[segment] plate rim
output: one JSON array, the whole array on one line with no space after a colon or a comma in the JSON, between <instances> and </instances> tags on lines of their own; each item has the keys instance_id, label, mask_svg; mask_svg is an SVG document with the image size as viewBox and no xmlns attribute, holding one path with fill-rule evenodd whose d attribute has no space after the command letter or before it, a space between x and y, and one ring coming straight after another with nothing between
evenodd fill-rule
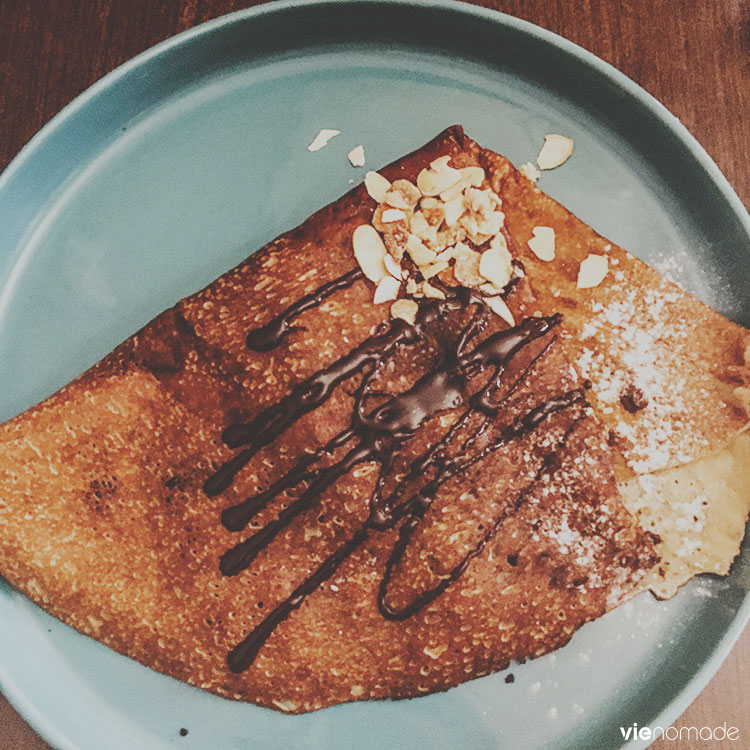
<instances>
[{"instance_id":1,"label":"plate rim","mask_svg":"<svg viewBox=\"0 0 750 750\"><path fill-rule=\"evenodd\" d=\"M211 34L217 34L234 24L266 16L281 16L302 9L325 13L327 8L341 9L344 5L356 8L377 7L381 12L387 8L412 7L468 16L512 29L555 48L611 82L646 109L651 116L663 124L703 170L750 240L750 214L727 179L707 152L679 119L651 94L615 67L579 45L556 33L530 22L502 12L455 0L276 0L222 15L164 39L121 64L96 81L72 100L39 129L0 173L0 198L12 182L66 123L85 111L87 106L103 93L113 88L143 66L164 55L179 54L180 50ZM750 620L750 592L746 592L742 602L720 640L715 644L710 656L649 724L670 727L703 690L719 669ZM39 735L60 750L78 750L34 703L9 675L0 662L0 690L7 700ZM13 249L18 254L11 260L7 275L12 275L23 251L23 242ZM638 740L624 743L621 748L644 748L649 744Z\"/></svg>"}]
</instances>

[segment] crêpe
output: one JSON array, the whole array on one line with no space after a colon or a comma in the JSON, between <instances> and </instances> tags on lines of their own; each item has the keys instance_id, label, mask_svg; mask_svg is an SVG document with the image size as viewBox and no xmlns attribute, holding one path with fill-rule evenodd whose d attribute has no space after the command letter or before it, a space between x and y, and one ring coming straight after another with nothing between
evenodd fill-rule
<instances>
[{"instance_id":1,"label":"cr\u00eape","mask_svg":"<svg viewBox=\"0 0 750 750\"><path fill-rule=\"evenodd\" d=\"M362 185L158 317L72 384L0 428L0 573L60 619L151 667L218 694L296 713L350 700L421 695L446 688L559 647L582 625L630 596L659 568L660 531L638 521L622 500L617 485L714 456L736 440L747 419L731 401L742 382L745 332L671 287L665 304L675 320L698 309L705 316L694 325L720 327L714 348L696 354L685 337L670 340L670 368L677 367L722 416L705 435L703 417L686 407L680 414L686 442L664 441L668 457L653 466L638 465L640 428L621 429L639 415L607 399L611 383L587 363L579 342L593 339L609 366L627 366L615 332L602 324L585 337L583 317L598 312L573 287L555 295L552 263L538 270L524 246L531 226L556 222L558 257L578 262L578 242L600 239L519 176L508 162L451 128L419 150L381 171L388 180L417 182L420 171L446 155L456 167L480 166L502 202L508 250L525 268L501 295L512 324L458 285L445 284L440 297L420 299L413 323L391 316L388 304L373 304L373 283L360 274L352 249L354 229L372 223L375 204ZM609 249L642 285L642 295L661 293L661 280L623 250ZM747 509L730 511L727 526L736 535ZM276 321L261 347L250 335ZM737 550L727 544L719 556L726 567ZM678 406L664 406L669 426Z\"/></svg>"}]
</instances>

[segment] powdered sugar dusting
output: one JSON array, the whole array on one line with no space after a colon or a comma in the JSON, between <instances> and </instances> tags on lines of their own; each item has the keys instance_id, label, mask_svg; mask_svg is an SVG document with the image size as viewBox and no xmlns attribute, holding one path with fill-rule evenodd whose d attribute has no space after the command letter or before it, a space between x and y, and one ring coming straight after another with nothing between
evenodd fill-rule
<instances>
[{"instance_id":1,"label":"powdered sugar dusting","mask_svg":"<svg viewBox=\"0 0 750 750\"><path fill-rule=\"evenodd\" d=\"M580 338L582 349L575 362L582 376L592 381L595 393L604 414L618 413L628 394L638 394L637 420L624 416L613 432L625 446L630 465L637 473L649 472L675 462L689 461L708 444L701 436L681 429L688 406L682 394L686 390L687 380L679 370L669 367L667 361L671 350L685 342L688 327L676 324L673 316L668 315L669 306L679 301L679 293L666 283L660 288L645 290L618 285L612 298L605 302L593 301L590 306L591 316L582 327ZM598 345L600 339L608 341L608 347Z\"/></svg>"}]
</instances>

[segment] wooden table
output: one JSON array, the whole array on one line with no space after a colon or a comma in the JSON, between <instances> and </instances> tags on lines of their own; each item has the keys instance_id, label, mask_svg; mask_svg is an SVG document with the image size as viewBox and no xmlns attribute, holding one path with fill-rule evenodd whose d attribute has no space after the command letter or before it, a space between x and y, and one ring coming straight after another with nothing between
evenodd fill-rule
<instances>
[{"instance_id":1,"label":"wooden table","mask_svg":"<svg viewBox=\"0 0 750 750\"><path fill-rule=\"evenodd\" d=\"M481 0L477 3L523 18L562 35L608 61L653 94L685 124L720 167L747 207L750 203L750 5L742 0L660 0L511 0ZM258 3L235 0L57 0L14 0L0 3L0 169L4 168L31 136L74 97L113 68L161 40L214 17ZM747 687L750 670L750 630L746 632L716 677L675 726L713 726L724 723L739 727L741 740L731 746L750 747L750 692ZM34 750L47 747L0 696L0 750ZM652 747L659 750L713 747L717 744L658 741Z\"/></svg>"}]
</instances>

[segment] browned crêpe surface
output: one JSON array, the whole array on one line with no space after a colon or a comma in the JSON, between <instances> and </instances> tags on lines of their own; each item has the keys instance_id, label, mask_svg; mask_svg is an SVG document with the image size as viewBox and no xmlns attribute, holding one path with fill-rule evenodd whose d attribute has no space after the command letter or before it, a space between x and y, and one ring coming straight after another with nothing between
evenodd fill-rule
<instances>
[{"instance_id":1,"label":"browned cr\u00eape surface","mask_svg":"<svg viewBox=\"0 0 750 750\"><path fill-rule=\"evenodd\" d=\"M478 551L461 576L421 610L400 621L385 618L378 609L378 590L399 529L373 530L337 570L273 631L248 669L234 675L227 667L227 654L365 523L379 467L372 461L360 464L323 492L273 538L246 569L234 576L221 575L218 559L230 548L268 524L303 491L298 486L279 494L240 532L225 530L219 513L288 474L297 461L349 426L361 373L341 383L323 405L302 417L253 457L228 489L212 498L203 491L204 480L236 453L221 442L224 427L251 419L289 393L293 386L365 341L388 318L388 306L372 305L372 285L362 279L301 315L286 342L264 354L246 350L245 335L299 298L355 267L350 243L354 227L371 219L373 204L361 186L260 251L202 291L165 312L92 369L46 401L0 427L0 574L67 623L153 668L219 694L297 713L355 699L410 696L441 690L563 645L578 627L628 596L656 560L649 535L640 531L619 500L607 432L584 401L576 399L515 436L507 430L539 406L582 387L558 339L560 325L527 345L512 359L492 396L504 406L492 420L466 409L472 394L487 383L487 372L475 373L463 383L460 401L428 418L411 438L397 445L385 484L396 485L411 461L452 430L445 455L466 462L467 469L440 486L401 558L393 566L386 593L387 605L398 610L441 582L474 549ZM441 361L467 322L468 308L451 311L381 365L371 383L373 392L403 393ZM479 149L456 127L382 172L391 179L415 176L432 159L450 153L457 163L473 163ZM518 321L539 311L526 280L519 282L506 300ZM467 346L471 350L508 326L495 315ZM429 482L429 472L410 481L407 496ZM322 468L337 461L341 451L333 451L321 461Z\"/></svg>"}]
</instances>

